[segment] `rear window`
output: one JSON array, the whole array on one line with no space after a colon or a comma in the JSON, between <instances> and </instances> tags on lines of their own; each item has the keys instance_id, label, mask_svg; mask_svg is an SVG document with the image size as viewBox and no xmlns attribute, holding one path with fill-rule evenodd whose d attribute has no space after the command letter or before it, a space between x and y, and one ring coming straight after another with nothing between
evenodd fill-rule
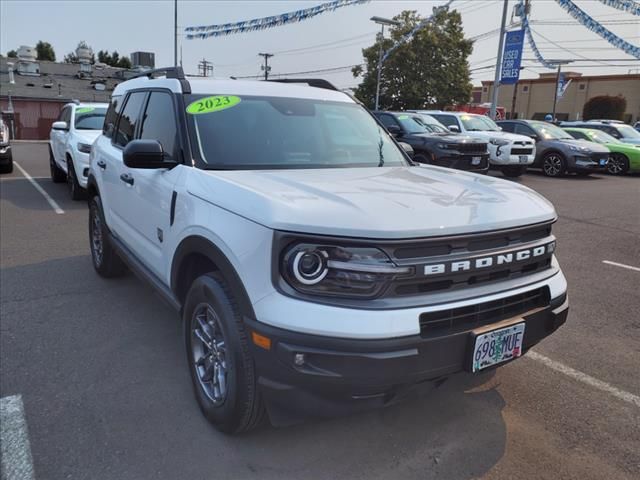
<instances>
[{"instance_id":1,"label":"rear window","mask_svg":"<svg viewBox=\"0 0 640 480\"><path fill-rule=\"evenodd\" d=\"M390 166L407 165L404 155L385 131L363 107L353 103L294 98L242 96L217 96L189 95L187 99L187 116L190 133L206 168L221 169L280 169Z\"/></svg>"}]
</instances>

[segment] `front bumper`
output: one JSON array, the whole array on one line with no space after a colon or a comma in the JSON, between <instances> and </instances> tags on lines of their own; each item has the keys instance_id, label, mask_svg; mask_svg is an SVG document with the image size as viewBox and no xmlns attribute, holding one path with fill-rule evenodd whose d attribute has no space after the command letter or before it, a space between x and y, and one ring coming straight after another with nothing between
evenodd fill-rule
<instances>
[{"instance_id":1,"label":"front bumper","mask_svg":"<svg viewBox=\"0 0 640 480\"><path fill-rule=\"evenodd\" d=\"M457 152L449 150L437 150L431 157L431 161L433 165L466 171L486 173L489 168L489 157L488 153L469 154Z\"/></svg>"},{"instance_id":2,"label":"front bumper","mask_svg":"<svg viewBox=\"0 0 640 480\"><path fill-rule=\"evenodd\" d=\"M12 152L10 144L0 144L0 164L4 165L10 163L12 159Z\"/></svg>"},{"instance_id":3,"label":"front bumper","mask_svg":"<svg viewBox=\"0 0 640 480\"><path fill-rule=\"evenodd\" d=\"M568 171L579 172L587 171L592 172L605 172L608 160L608 155L592 155L590 156L576 155L571 158L568 167Z\"/></svg>"},{"instance_id":4,"label":"front bumper","mask_svg":"<svg viewBox=\"0 0 640 480\"><path fill-rule=\"evenodd\" d=\"M90 155L76 150L73 153L74 167L78 183L82 188L86 189L87 185L90 163Z\"/></svg>"},{"instance_id":5,"label":"front bumper","mask_svg":"<svg viewBox=\"0 0 640 480\"><path fill-rule=\"evenodd\" d=\"M428 384L438 383L445 377L468 369L471 331L476 327L465 328L446 334L421 334L389 339L347 339L306 334L278 328L250 319L244 319L250 331L271 339L271 347L267 350L252 343L252 349L258 374L258 382L272 422L276 425L290 424L309 417L329 417L392 404L413 391ZM568 301L566 292L548 301L546 306L529 310L518 317L526 322L523 349L524 353L567 321ZM491 320L483 325L495 323Z\"/></svg>"},{"instance_id":6,"label":"front bumper","mask_svg":"<svg viewBox=\"0 0 640 480\"><path fill-rule=\"evenodd\" d=\"M520 146L515 146L510 144L502 146L497 146L490 143L488 148L490 153L490 161L492 165L502 166L511 165L519 165L526 166L530 165L534 162L536 150L534 146L530 147Z\"/></svg>"}]
</instances>

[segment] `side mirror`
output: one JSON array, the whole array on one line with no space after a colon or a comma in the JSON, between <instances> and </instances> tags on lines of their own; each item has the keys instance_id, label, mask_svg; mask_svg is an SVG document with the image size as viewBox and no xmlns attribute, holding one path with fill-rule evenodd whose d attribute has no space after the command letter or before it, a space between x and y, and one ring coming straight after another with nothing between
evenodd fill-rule
<instances>
[{"instance_id":1,"label":"side mirror","mask_svg":"<svg viewBox=\"0 0 640 480\"><path fill-rule=\"evenodd\" d=\"M535 141L536 141L536 142L540 140L540 137L536 134L529 134L528 136Z\"/></svg>"},{"instance_id":2,"label":"side mirror","mask_svg":"<svg viewBox=\"0 0 640 480\"><path fill-rule=\"evenodd\" d=\"M123 161L126 166L137 169L149 169L172 168L176 166L177 162L164 159L164 153L161 144L155 140L139 140L130 141L123 150Z\"/></svg>"},{"instance_id":3,"label":"side mirror","mask_svg":"<svg viewBox=\"0 0 640 480\"><path fill-rule=\"evenodd\" d=\"M394 136L401 136L402 134L402 130L399 126L395 125L389 125L391 126L387 127L388 132Z\"/></svg>"},{"instance_id":4,"label":"side mirror","mask_svg":"<svg viewBox=\"0 0 640 480\"><path fill-rule=\"evenodd\" d=\"M448 126L448 128L451 132L460 133L460 129L459 126L455 125L452 125Z\"/></svg>"},{"instance_id":5,"label":"side mirror","mask_svg":"<svg viewBox=\"0 0 640 480\"><path fill-rule=\"evenodd\" d=\"M64 131L68 131L69 128L68 127L67 122L63 121L57 121L52 124L52 128L53 130Z\"/></svg>"},{"instance_id":6,"label":"side mirror","mask_svg":"<svg viewBox=\"0 0 640 480\"><path fill-rule=\"evenodd\" d=\"M415 153L413 148L412 147L412 146L407 143L403 142L398 142L401 147L407 155L411 158L413 158Z\"/></svg>"}]
</instances>

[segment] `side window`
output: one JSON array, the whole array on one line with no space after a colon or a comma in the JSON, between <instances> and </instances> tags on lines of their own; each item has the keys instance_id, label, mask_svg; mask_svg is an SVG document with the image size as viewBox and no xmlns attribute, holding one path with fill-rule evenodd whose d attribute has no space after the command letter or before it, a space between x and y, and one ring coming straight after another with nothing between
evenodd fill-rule
<instances>
[{"instance_id":1,"label":"side window","mask_svg":"<svg viewBox=\"0 0 640 480\"><path fill-rule=\"evenodd\" d=\"M387 129L391 126L399 126L398 122L395 119L392 115L384 114L380 114L378 117L383 124Z\"/></svg>"},{"instance_id":2,"label":"side window","mask_svg":"<svg viewBox=\"0 0 640 480\"><path fill-rule=\"evenodd\" d=\"M70 127L71 113L72 109L68 106L63 109L61 113L60 120L66 122L69 127Z\"/></svg>"},{"instance_id":3,"label":"side window","mask_svg":"<svg viewBox=\"0 0 640 480\"><path fill-rule=\"evenodd\" d=\"M60 112L56 120L57 121L64 121L64 116L66 112L68 109L68 107L63 107Z\"/></svg>"},{"instance_id":4,"label":"side window","mask_svg":"<svg viewBox=\"0 0 640 480\"><path fill-rule=\"evenodd\" d=\"M513 123L509 122L501 122L497 124L506 132L514 133L515 129L515 125Z\"/></svg>"},{"instance_id":5,"label":"side window","mask_svg":"<svg viewBox=\"0 0 640 480\"><path fill-rule=\"evenodd\" d=\"M151 92L142 121L140 136L141 139L153 139L158 141L162 146L167 158L174 159L176 155L177 134L176 117L171 94L163 92Z\"/></svg>"},{"instance_id":6,"label":"side window","mask_svg":"<svg viewBox=\"0 0 640 480\"><path fill-rule=\"evenodd\" d=\"M619 131L615 128L611 127L605 127L601 129L603 130L610 135L617 139L623 138Z\"/></svg>"},{"instance_id":7,"label":"side window","mask_svg":"<svg viewBox=\"0 0 640 480\"><path fill-rule=\"evenodd\" d=\"M118 121L116 133L113 139L114 144L123 147L130 141L133 140L143 104L147 92L135 92L129 95Z\"/></svg>"},{"instance_id":8,"label":"side window","mask_svg":"<svg viewBox=\"0 0 640 480\"><path fill-rule=\"evenodd\" d=\"M535 135L535 132L529 127L524 125L518 124L516 124L515 127L514 133L531 137L531 136Z\"/></svg>"},{"instance_id":9,"label":"side window","mask_svg":"<svg viewBox=\"0 0 640 480\"><path fill-rule=\"evenodd\" d=\"M433 118L434 117L443 124L447 127L454 126L460 127L459 126L456 117L449 115L444 115L432 114Z\"/></svg>"},{"instance_id":10,"label":"side window","mask_svg":"<svg viewBox=\"0 0 640 480\"><path fill-rule=\"evenodd\" d=\"M112 98L106 114L102 132L107 138L112 138L113 136L118 115L121 109L123 97L121 96L113 96Z\"/></svg>"}]
</instances>

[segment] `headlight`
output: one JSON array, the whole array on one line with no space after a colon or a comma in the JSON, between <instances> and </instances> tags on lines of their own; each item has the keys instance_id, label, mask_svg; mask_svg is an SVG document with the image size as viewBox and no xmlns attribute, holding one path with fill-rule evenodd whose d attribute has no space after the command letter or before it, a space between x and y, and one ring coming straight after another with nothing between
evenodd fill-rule
<instances>
[{"instance_id":1,"label":"headlight","mask_svg":"<svg viewBox=\"0 0 640 480\"><path fill-rule=\"evenodd\" d=\"M569 148L573 151L577 151L585 153L591 153L589 148L587 147L582 146L570 145Z\"/></svg>"},{"instance_id":2,"label":"headlight","mask_svg":"<svg viewBox=\"0 0 640 480\"><path fill-rule=\"evenodd\" d=\"M447 147L447 145L445 144L440 143L436 144L436 147L440 149L446 149Z\"/></svg>"},{"instance_id":3,"label":"headlight","mask_svg":"<svg viewBox=\"0 0 640 480\"><path fill-rule=\"evenodd\" d=\"M82 143L78 143L77 146L78 151L82 152L83 153L91 153L91 146L90 144Z\"/></svg>"},{"instance_id":4,"label":"headlight","mask_svg":"<svg viewBox=\"0 0 640 480\"><path fill-rule=\"evenodd\" d=\"M491 144L497 146L504 146L509 144L509 141L507 140L497 138L493 138L489 140Z\"/></svg>"},{"instance_id":5,"label":"headlight","mask_svg":"<svg viewBox=\"0 0 640 480\"><path fill-rule=\"evenodd\" d=\"M393 279L413 272L413 267L397 267L384 252L375 248L298 243L287 249L281 259L281 274L288 284L296 290L305 294L362 298L373 298L381 294Z\"/></svg>"}]
</instances>

